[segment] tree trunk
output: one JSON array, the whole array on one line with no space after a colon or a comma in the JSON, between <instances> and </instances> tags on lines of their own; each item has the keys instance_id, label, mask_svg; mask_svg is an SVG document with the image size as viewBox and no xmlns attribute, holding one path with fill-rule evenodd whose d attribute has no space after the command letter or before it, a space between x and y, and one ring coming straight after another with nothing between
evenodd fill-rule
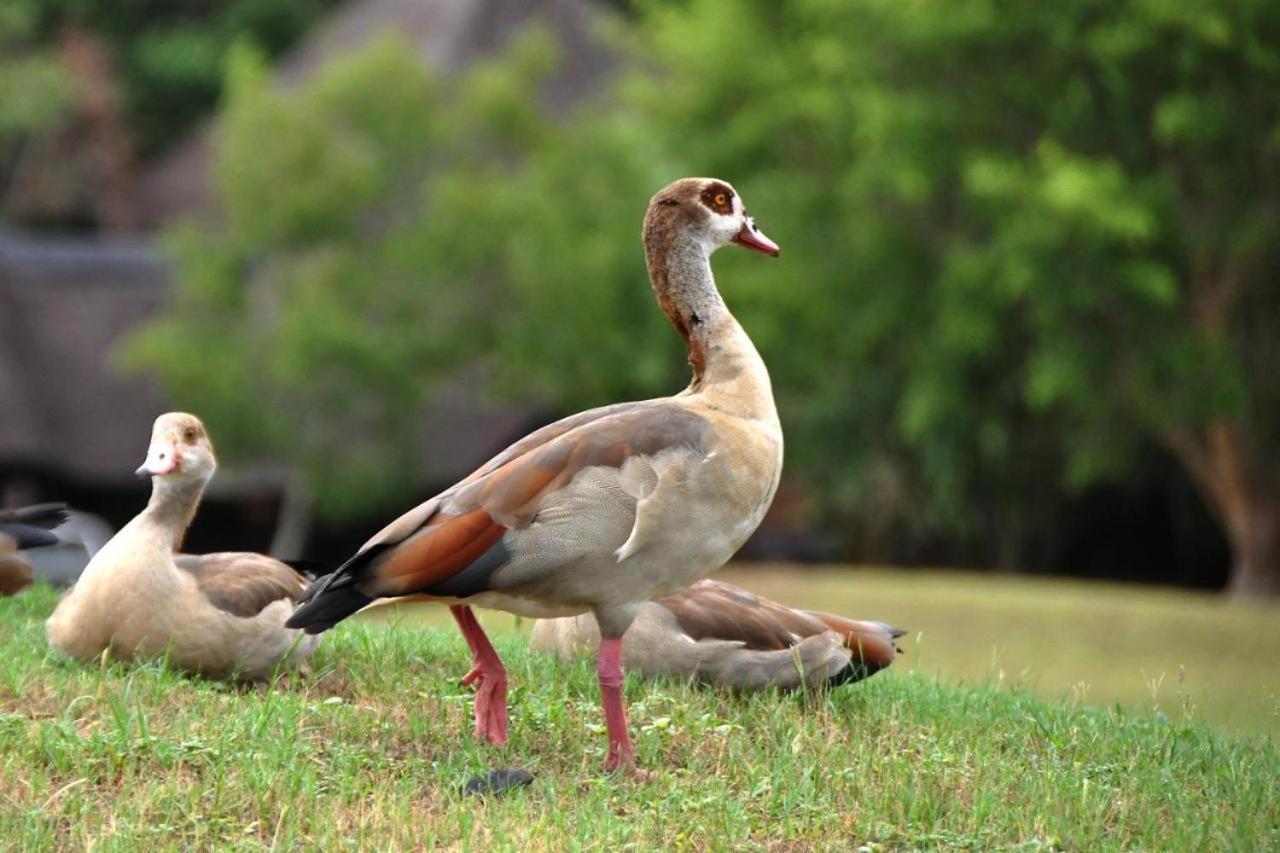
<instances>
[{"instance_id":1,"label":"tree trunk","mask_svg":"<svg viewBox=\"0 0 1280 853\"><path fill-rule=\"evenodd\" d=\"M1167 442L1187 468L1223 529L1232 552L1232 566L1226 591L1238 595L1280 595L1280 495L1266 482L1260 482L1257 475L1259 465L1251 464L1247 438L1240 425L1226 418L1211 421L1200 433L1180 432L1166 435Z\"/></svg>"},{"instance_id":2,"label":"tree trunk","mask_svg":"<svg viewBox=\"0 0 1280 853\"><path fill-rule=\"evenodd\" d=\"M271 543L269 553L278 559L298 559L304 552L312 521L312 498L310 489L301 474L292 472L288 477L283 491L276 529Z\"/></svg>"},{"instance_id":3,"label":"tree trunk","mask_svg":"<svg viewBox=\"0 0 1280 853\"><path fill-rule=\"evenodd\" d=\"M1227 590L1234 595L1280 595L1280 501L1260 501L1250 509L1249 518L1238 535L1230 535L1233 555L1232 568Z\"/></svg>"}]
</instances>

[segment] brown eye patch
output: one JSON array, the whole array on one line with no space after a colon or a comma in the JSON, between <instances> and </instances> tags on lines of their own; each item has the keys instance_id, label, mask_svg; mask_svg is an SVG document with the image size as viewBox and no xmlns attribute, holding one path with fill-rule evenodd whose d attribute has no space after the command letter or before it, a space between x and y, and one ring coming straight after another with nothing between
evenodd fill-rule
<instances>
[{"instance_id":1,"label":"brown eye patch","mask_svg":"<svg viewBox=\"0 0 1280 853\"><path fill-rule=\"evenodd\" d=\"M193 427L189 427L184 430L183 436L185 441L189 444L195 442L198 436L198 431Z\"/></svg>"},{"instance_id":2,"label":"brown eye patch","mask_svg":"<svg viewBox=\"0 0 1280 853\"><path fill-rule=\"evenodd\" d=\"M719 214L732 214L734 193L732 189L720 182L712 182L701 192L701 199L704 205Z\"/></svg>"}]
</instances>

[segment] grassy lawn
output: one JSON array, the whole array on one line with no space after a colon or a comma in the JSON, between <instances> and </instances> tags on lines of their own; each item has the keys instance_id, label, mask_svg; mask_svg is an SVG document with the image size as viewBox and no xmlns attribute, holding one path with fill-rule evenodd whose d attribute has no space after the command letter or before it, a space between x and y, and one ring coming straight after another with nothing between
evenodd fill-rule
<instances>
[{"instance_id":1,"label":"grassy lawn","mask_svg":"<svg viewBox=\"0 0 1280 853\"><path fill-rule=\"evenodd\" d=\"M155 667L84 667L50 657L41 625L55 597L45 588L0 603L0 839L21 848L241 847L411 848L438 844L502 849L699 847L944 848L1254 850L1280 847L1280 756L1270 742L1230 735L1201 722L1210 706L1184 717L1181 704L1157 696L1166 717L1118 709L1105 697L1149 648L1177 650L1157 659L1173 678L1182 663L1188 695L1221 683L1197 668L1213 659L1276 691L1276 658L1249 657L1274 648L1275 611L1222 608L1212 601L1071 585L1004 584L951 575L805 573L779 570L734 578L782 599L782 582L829 608L898 621L924 633L908 645L913 665L819 697L729 695L628 679L627 694L639 758L656 773L647 781L614 779L600 772L604 744L592 665L562 667L527 653L517 631L495 632L512 677L512 744L502 749L482 747L470 739L470 697L456 682L468 663L456 633L401 616L397 631L370 619L341 626L322 642L309 680L243 691L183 677ZM506 765L534 771L534 785L490 802L462 796L458 789L472 775ZM1092 666L1088 697L1053 686L1072 683L1078 666ZM1013 682L1024 664L1032 671L1021 683L1060 697L1045 700ZM1244 715L1241 729L1263 730L1268 718ZM1003 687L973 683L1004 669ZM1202 622L1186 615L1198 607L1209 613Z\"/></svg>"}]
</instances>

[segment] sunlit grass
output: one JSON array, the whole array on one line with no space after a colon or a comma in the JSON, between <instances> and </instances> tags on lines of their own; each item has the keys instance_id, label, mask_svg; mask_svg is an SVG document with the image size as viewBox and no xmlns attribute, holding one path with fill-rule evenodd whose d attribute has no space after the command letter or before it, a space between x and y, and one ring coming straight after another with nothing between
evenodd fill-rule
<instances>
[{"instance_id":1,"label":"sunlit grass","mask_svg":"<svg viewBox=\"0 0 1280 853\"><path fill-rule=\"evenodd\" d=\"M41 623L55 601L53 591L41 587L0 606L0 840L23 849L223 847L416 848L441 844L503 849L734 847L786 844L839 850L866 843L896 848L1025 846L1042 848L1265 849L1280 845L1280 760L1271 744L1238 740L1199 724L1038 699L1024 690L952 685L902 669L822 696L728 695L671 682L627 681L627 695L640 761L655 772L651 780L617 779L601 773L604 743L591 663L565 667L529 653L517 632L495 631L512 676L512 743L501 750L482 746L470 738L470 695L456 684L466 667L465 648L452 629L353 621L330 633L316 655L310 679L241 690L178 675L156 666L88 667L57 659L46 650ZM533 786L487 802L463 796L459 789L470 776L501 766L524 767L537 775Z\"/></svg>"}]
</instances>

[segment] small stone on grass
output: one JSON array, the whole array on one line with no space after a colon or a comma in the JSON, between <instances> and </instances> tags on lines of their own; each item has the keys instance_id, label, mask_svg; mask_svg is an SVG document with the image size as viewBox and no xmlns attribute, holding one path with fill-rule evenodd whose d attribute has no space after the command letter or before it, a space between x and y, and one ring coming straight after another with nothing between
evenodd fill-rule
<instances>
[{"instance_id":1,"label":"small stone on grass","mask_svg":"<svg viewBox=\"0 0 1280 853\"><path fill-rule=\"evenodd\" d=\"M519 787L527 786L533 782L534 776L528 771L517 768L504 768L490 771L486 776L476 776L469 780L463 788L463 793L467 795L500 795Z\"/></svg>"}]
</instances>

